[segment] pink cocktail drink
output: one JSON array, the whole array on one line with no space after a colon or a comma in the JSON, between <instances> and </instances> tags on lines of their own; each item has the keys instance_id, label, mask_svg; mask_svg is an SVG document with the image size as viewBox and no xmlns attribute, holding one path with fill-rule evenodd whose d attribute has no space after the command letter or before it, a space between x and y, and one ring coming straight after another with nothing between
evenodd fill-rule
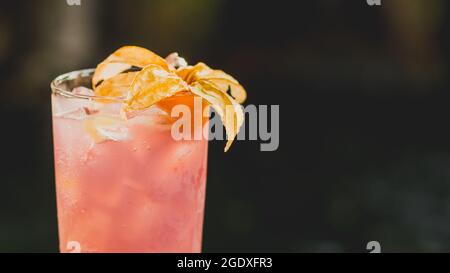
<instances>
[{"instance_id":1,"label":"pink cocktail drink","mask_svg":"<svg viewBox=\"0 0 450 273\"><path fill-rule=\"evenodd\" d=\"M88 93L81 92L73 93L74 88L78 86L89 86L92 71L82 71L68 74L57 79L52 85L53 127L60 250L66 252L201 252L207 161L208 140L176 141L171 134L171 125L173 121L168 114L156 105L125 119L120 110L122 104L119 99L93 97Z\"/></svg>"}]
</instances>

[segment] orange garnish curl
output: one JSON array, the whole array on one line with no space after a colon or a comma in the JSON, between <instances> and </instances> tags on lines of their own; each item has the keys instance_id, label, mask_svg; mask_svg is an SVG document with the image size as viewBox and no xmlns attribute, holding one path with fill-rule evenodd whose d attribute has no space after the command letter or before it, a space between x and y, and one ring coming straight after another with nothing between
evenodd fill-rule
<instances>
[{"instance_id":1,"label":"orange garnish curl","mask_svg":"<svg viewBox=\"0 0 450 273\"><path fill-rule=\"evenodd\" d=\"M126 46L119 49L98 65L95 71L92 82L96 95L103 96L121 97L125 98L123 111L130 112L145 109L155 104L163 102L172 96L189 96L193 94L202 98L215 109L219 115L226 130L227 140L225 151L229 149L244 121L244 116L241 105L246 100L246 91L235 78L220 70L214 70L203 63L199 63L194 66L186 66L184 60L176 54L171 54L168 59L170 63L156 54L146 49L133 46Z\"/></svg>"}]
</instances>

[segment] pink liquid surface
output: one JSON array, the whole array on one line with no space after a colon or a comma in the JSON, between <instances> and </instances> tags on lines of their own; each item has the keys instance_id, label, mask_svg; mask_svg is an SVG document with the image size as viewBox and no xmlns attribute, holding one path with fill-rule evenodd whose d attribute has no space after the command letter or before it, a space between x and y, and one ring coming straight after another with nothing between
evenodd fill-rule
<instances>
[{"instance_id":1,"label":"pink liquid surface","mask_svg":"<svg viewBox=\"0 0 450 273\"><path fill-rule=\"evenodd\" d=\"M55 167L60 247L60 252L201 252L201 247L204 210L208 140L194 141L176 141L172 138L168 118L155 107L126 121L120 119L117 105L102 106L94 111L83 111L81 105L88 103L82 99L67 98L52 94Z\"/></svg>"}]
</instances>

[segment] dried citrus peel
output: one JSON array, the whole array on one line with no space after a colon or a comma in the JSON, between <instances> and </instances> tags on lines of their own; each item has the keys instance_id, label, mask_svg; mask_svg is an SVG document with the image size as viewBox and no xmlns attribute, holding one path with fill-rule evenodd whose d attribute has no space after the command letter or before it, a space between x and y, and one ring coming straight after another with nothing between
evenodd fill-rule
<instances>
[{"instance_id":1,"label":"dried citrus peel","mask_svg":"<svg viewBox=\"0 0 450 273\"><path fill-rule=\"evenodd\" d=\"M228 151L237 135L239 130L243 123L244 119L244 115L240 104L239 104L232 98L227 94L216 88L212 85L206 82L199 81L194 83L190 87L191 92L203 98L214 108L221 118L222 122L226 129L227 138L227 142L224 151Z\"/></svg>"},{"instance_id":2,"label":"dried citrus peel","mask_svg":"<svg viewBox=\"0 0 450 273\"><path fill-rule=\"evenodd\" d=\"M127 90L119 89L121 90L115 89L111 86L130 86L134 78L132 77L121 77L121 75L139 71L143 68L151 64L158 65L169 71L169 67L165 60L158 55L144 48L133 46L124 46L116 51L98 65L92 79L92 84L97 95L103 95L110 92L109 96L125 96Z\"/></svg>"},{"instance_id":3,"label":"dried citrus peel","mask_svg":"<svg viewBox=\"0 0 450 273\"><path fill-rule=\"evenodd\" d=\"M182 91L188 90L188 85L179 77L175 74L164 69L160 66L151 64L153 65L146 66L142 71L138 72L132 84L126 100L124 111L126 112L146 109L152 105L168 97L170 97Z\"/></svg>"},{"instance_id":4,"label":"dried citrus peel","mask_svg":"<svg viewBox=\"0 0 450 273\"><path fill-rule=\"evenodd\" d=\"M212 86L226 93L230 91L231 96L239 103L243 103L246 99L246 92L244 88L239 83L236 79L221 70L214 70L209 67L205 64L200 62L194 66L190 66L181 68L176 73L185 80L189 84L191 84L201 80L206 81Z\"/></svg>"},{"instance_id":5,"label":"dried citrus peel","mask_svg":"<svg viewBox=\"0 0 450 273\"><path fill-rule=\"evenodd\" d=\"M151 106L162 102L173 96L189 96L193 94L202 98L215 109L219 115L226 130L227 138L226 151L230 148L244 120L244 115L240 104L246 100L246 92L236 79L220 70L214 70L203 63L199 63L194 66L187 66L184 60L176 54L172 54L165 60L149 50L139 47L127 46L118 50L97 66L92 82L95 93L102 96L124 97L125 101L123 110L125 114L145 109Z\"/></svg>"},{"instance_id":6,"label":"dried citrus peel","mask_svg":"<svg viewBox=\"0 0 450 273\"><path fill-rule=\"evenodd\" d=\"M124 97L128 93L131 84L135 78L138 72L131 72L127 73L122 73L102 82L95 90L95 94L99 96L118 97Z\"/></svg>"},{"instance_id":7,"label":"dried citrus peel","mask_svg":"<svg viewBox=\"0 0 450 273\"><path fill-rule=\"evenodd\" d=\"M124 140L128 137L128 133L126 127L120 125L124 121L119 119L105 116L92 116L82 122L85 130L96 143L98 143L109 140L113 140L117 141Z\"/></svg>"}]
</instances>

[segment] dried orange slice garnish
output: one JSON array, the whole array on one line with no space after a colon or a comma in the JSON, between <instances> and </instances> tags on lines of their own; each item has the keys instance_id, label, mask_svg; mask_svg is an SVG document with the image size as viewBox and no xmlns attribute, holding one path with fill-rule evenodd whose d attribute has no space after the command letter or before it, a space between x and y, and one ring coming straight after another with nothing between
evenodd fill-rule
<instances>
[{"instance_id":1,"label":"dried orange slice garnish","mask_svg":"<svg viewBox=\"0 0 450 273\"><path fill-rule=\"evenodd\" d=\"M201 131L208 122L209 120L209 103L204 99L199 98L198 96L189 91L187 92L180 92L175 95L162 100L156 104L158 108L162 110L167 113L170 118L171 122L176 122L177 118L174 118L171 116L175 107L180 106L184 106L190 109L191 117L191 133L195 140L196 135L196 131ZM201 102L201 109L196 108L199 106L197 99ZM197 113L196 111L202 111Z\"/></svg>"},{"instance_id":2,"label":"dried orange slice garnish","mask_svg":"<svg viewBox=\"0 0 450 273\"><path fill-rule=\"evenodd\" d=\"M226 130L227 138L227 143L224 150L226 152L230 148L242 125L244 120L244 114L240 104L239 104L232 98L226 93L212 85L208 83L204 82L196 82L190 87L191 92L203 98L214 108L221 118L223 124Z\"/></svg>"},{"instance_id":3,"label":"dried orange slice garnish","mask_svg":"<svg viewBox=\"0 0 450 273\"><path fill-rule=\"evenodd\" d=\"M225 93L229 91L232 97L239 103L243 103L246 99L246 92L244 88L239 83L236 79L221 70L214 70L209 67L205 64L200 62L194 66L190 66L181 68L176 73L185 80L188 84L192 84L199 81L203 81L221 91Z\"/></svg>"},{"instance_id":4,"label":"dried orange slice garnish","mask_svg":"<svg viewBox=\"0 0 450 273\"><path fill-rule=\"evenodd\" d=\"M132 83L138 72L130 72L128 73L122 73L102 82L95 90L95 94L99 96L118 97L125 97L128 92Z\"/></svg>"},{"instance_id":5,"label":"dried orange slice garnish","mask_svg":"<svg viewBox=\"0 0 450 273\"><path fill-rule=\"evenodd\" d=\"M130 92L127 99L124 110L127 112L146 109L154 104L179 92L189 90L188 85L179 77L174 73L166 70L160 66L151 64L137 74L130 88Z\"/></svg>"},{"instance_id":6,"label":"dried orange slice garnish","mask_svg":"<svg viewBox=\"0 0 450 273\"><path fill-rule=\"evenodd\" d=\"M117 50L101 63L97 66L92 79L92 83L95 93L102 96L121 96L126 95L127 90L120 87L126 86L130 86L137 72L141 70L145 67L151 64L158 65L169 71L169 67L165 60L158 55L144 48L133 46L126 46ZM128 74L130 73L136 73L131 76L123 76L123 74ZM118 90L112 87L119 87Z\"/></svg>"},{"instance_id":7,"label":"dried orange slice garnish","mask_svg":"<svg viewBox=\"0 0 450 273\"><path fill-rule=\"evenodd\" d=\"M187 66L184 60L175 53L170 55L166 60L146 49L132 46L126 46L118 50L97 66L92 82L95 93L101 96L126 97L123 109L125 113L143 110L155 104L167 111L173 108L175 102L181 102L191 107L192 95L198 96L204 99L208 104L214 108L219 115L226 130L227 140L225 151L229 149L237 135L244 120L244 114L240 104L246 100L246 91L236 79L221 70L215 70L200 62L194 66ZM179 99L184 96L189 96L189 100Z\"/></svg>"}]
</instances>

